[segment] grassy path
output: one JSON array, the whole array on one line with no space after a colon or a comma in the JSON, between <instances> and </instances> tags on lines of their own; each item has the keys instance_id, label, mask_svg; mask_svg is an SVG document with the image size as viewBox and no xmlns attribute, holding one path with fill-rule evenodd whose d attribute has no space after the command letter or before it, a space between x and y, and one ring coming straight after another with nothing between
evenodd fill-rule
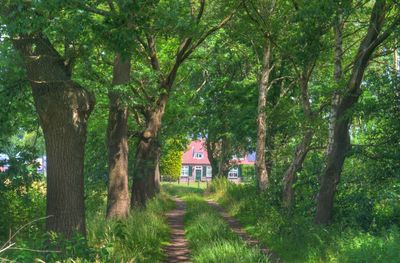
<instances>
[{"instance_id":1,"label":"grassy path","mask_svg":"<svg viewBox=\"0 0 400 263\"><path fill-rule=\"evenodd\" d=\"M279 257L275 254L269 249L262 244L257 240L252 237L248 234L246 232L243 228L239 221L229 215L219 204L212 200L207 200L208 205L209 205L215 209L219 214L228 224L232 231L240 237L245 243L251 247L258 249L265 255L269 258L270 262L277 262L275 263L283 262L278 258Z\"/></svg>"},{"instance_id":2,"label":"grassy path","mask_svg":"<svg viewBox=\"0 0 400 263\"><path fill-rule=\"evenodd\" d=\"M203 197L203 190L201 189L169 184L163 187L169 194L179 196L186 204L186 211L184 218L185 233L188 241L191 252L191 262L210 263L216 262L221 263L243 263L266 262L270 262L268 258L260 249L250 246L244 241L233 231L228 223L220 216L218 212L205 201Z\"/></svg>"}]
</instances>

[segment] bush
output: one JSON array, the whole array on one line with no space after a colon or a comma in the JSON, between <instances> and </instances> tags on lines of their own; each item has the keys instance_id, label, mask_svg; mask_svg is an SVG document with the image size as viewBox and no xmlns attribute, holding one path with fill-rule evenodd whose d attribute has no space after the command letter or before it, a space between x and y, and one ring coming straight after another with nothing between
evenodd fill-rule
<instances>
[{"instance_id":1,"label":"bush","mask_svg":"<svg viewBox=\"0 0 400 263\"><path fill-rule=\"evenodd\" d=\"M179 179L181 174L183 152L181 148L181 142L174 140L167 140L167 141L163 149L160 161L160 172L164 180L169 181L175 181Z\"/></svg>"}]
</instances>

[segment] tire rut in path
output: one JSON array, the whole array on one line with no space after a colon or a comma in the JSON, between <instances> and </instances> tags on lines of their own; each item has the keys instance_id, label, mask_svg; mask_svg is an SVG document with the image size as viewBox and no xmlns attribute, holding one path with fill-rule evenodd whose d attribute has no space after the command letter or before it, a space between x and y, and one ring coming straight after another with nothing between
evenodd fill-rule
<instances>
[{"instance_id":1,"label":"tire rut in path","mask_svg":"<svg viewBox=\"0 0 400 263\"><path fill-rule=\"evenodd\" d=\"M254 247L258 249L264 254L269 257L270 262L278 263L282 262L277 255L272 252L272 251L262 244L257 240L253 238L248 234L246 232L242 227L239 221L232 217L218 204L214 201L210 200L206 200L209 205L213 207L228 224L234 233L235 233L247 244L251 247Z\"/></svg>"},{"instance_id":2,"label":"tire rut in path","mask_svg":"<svg viewBox=\"0 0 400 263\"><path fill-rule=\"evenodd\" d=\"M166 246L164 250L167 256L165 262L167 263L190 262L190 251L188 247L188 243L185 237L184 224L185 204L180 198L175 198L176 208L170 212L166 213L168 225L170 226L171 230L171 234L170 245Z\"/></svg>"}]
</instances>

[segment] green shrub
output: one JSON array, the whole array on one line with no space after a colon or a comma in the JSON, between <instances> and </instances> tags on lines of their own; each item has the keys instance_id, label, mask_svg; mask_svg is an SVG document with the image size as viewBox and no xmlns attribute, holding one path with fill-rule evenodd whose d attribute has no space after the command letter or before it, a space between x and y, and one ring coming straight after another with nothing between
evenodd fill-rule
<instances>
[{"instance_id":1,"label":"green shrub","mask_svg":"<svg viewBox=\"0 0 400 263\"><path fill-rule=\"evenodd\" d=\"M183 148L182 141L170 139L165 142L162 152L160 160L160 172L163 177L163 180L170 181L175 181L180 178L182 165Z\"/></svg>"}]
</instances>

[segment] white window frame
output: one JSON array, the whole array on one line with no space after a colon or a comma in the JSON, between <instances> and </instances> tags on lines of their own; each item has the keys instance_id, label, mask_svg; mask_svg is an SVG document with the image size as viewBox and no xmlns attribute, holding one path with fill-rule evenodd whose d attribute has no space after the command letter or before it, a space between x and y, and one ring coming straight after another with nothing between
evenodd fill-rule
<instances>
[{"instance_id":1,"label":"white window frame","mask_svg":"<svg viewBox=\"0 0 400 263\"><path fill-rule=\"evenodd\" d=\"M185 165L183 167L182 165L181 172L181 177L189 177L189 166Z\"/></svg>"},{"instance_id":2,"label":"white window frame","mask_svg":"<svg viewBox=\"0 0 400 263\"><path fill-rule=\"evenodd\" d=\"M238 167L233 167L235 168L231 168L228 173L228 178L238 178L239 176L239 171Z\"/></svg>"},{"instance_id":3,"label":"white window frame","mask_svg":"<svg viewBox=\"0 0 400 263\"><path fill-rule=\"evenodd\" d=\"M196 159L200 159L204 158L204 153L200 152L195 152L193 158Z\"/></svg>"},{"instance_id":4,"label":"white window frame","mask_svg":"<svg viewBox=\"0 0 400 263\"><path fill-rule=\"evenodd\" d=\"M211 166L207 166L206 169L206 176L207 178L211 178L212 176L212 167Z\"/></svg>"}]
</instances>

